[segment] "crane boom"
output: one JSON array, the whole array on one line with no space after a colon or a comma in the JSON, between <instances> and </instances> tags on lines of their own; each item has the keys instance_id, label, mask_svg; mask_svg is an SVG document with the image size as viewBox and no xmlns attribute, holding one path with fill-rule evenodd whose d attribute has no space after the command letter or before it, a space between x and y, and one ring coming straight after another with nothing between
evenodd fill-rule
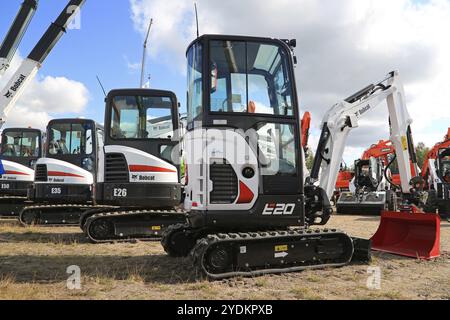
<instances>
[{"instance_id":1,"label":"crane boom","mask_svg":"<svg viewBox=\"0 0 450 320\"><path fill-rule=\"evenodd\" d=\"M79 8L84 4L85 0L71 0L62 11L55 22L53 22L25 60L21 64L6 86L2 90L0 94L0 130L5 122L9 113L16 103L29 83L30 83L37 73L43 62L65 32L67 26L78 12Z\"/></svg>"},{"instance_id":2,"label":"crane boom","mask_svg":"<svg viewBox=\"0 0 450 320\"><path fill-rule=\"evenodd\" d=\"M0 76L2 76L9 67L9 65L26 31L37 8L38 0L25 0L22 4L20 9L15 19L3 41L0 47Z\"/></svg>"},{"instance_id":3,"label":"crane boom","mask_svg":"<svg viewBox=\"0 0 450 320\"><path fill-rule=\"evenodd\" d=\"M412 193L410 181L418 175L417 163L412 139L411 128L412 119L406 107L404 90L398 71L393 71L383 80L376 84L372 84L333 106L326 114L322 123L322 131L309 181L311 183L319 182L319 186L331 197L334 190L343 154L349 132L354 128L358 127L358 121L383 102L387 102L391 131L390 139L394 145L401 179L401 189L404 194ZM410 160L414 165L410 166Z\"/></svg>"}]
</instances>

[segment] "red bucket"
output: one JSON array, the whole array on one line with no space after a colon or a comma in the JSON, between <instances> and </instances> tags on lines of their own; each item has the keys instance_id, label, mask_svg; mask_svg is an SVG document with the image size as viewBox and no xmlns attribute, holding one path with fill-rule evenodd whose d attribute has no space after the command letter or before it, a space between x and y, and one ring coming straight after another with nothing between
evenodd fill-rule
<instances>
[{"instance_id":1,"label":"red bucket","mask_svg":"<svg viewBox=\"0 0 450 320\"><path fill-rule=\"evenodd\" d=\"M417 208L413 207L409 212L383 211L381 215L381 219L379 227L372 239L372 249L376 251L380 251L403 256L412 257L419 259L432 259L440 256L440 217L436 214L426 213L420 212Z\"/></svg>"}]
</instances>

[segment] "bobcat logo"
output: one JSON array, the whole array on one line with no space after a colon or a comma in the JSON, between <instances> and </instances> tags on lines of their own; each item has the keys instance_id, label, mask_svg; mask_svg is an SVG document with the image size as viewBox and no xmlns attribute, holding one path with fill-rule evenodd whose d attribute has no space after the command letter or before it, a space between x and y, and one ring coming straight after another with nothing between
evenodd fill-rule
<instances>
[{"instance_id":1,"label":"bobcat logo","mask_svg":"<svg viewBox=\"0 0 450 320\"><path fill-rule=\"evenodd\" d=\"M4 96L8 99L12 97L12 95L11 91L8 91Z\"/></svg>"}]
</instances>

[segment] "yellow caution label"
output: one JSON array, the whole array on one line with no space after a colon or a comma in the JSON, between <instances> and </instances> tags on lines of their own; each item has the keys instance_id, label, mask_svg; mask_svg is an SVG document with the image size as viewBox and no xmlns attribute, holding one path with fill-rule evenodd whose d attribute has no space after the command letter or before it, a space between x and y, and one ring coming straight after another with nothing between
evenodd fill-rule
<instances>
[{"instance_id":1,"label":"yellow caution label","mask_svg":"<svg viewBox=\"0 0 450 320\"><path fill-rule=\"evenodd\" d=\"M407 138L406 136L402 136L401 138L403 150L405 151L408 150L408 143Z\"/></svg>"},{"instance_id":2,"label":"yellow caution label","mask_svg":"<svg viewBox=\"0 0 450 320\"><path fill-rule=\"evenodd\" d=\"M162 229L161 226L152 226L151 230L152 228L152 231L160 231Z\"/></svg>"},{"instance_id":3,"label":"yellow caution label","mask_svg":"<svg viewBox=\"0 0 450 320\"><path fill-rule=\"evenodd\" d=\"M280 246L275 246L275 252L283 252L288 251L288 245L278 245Z\"/></svg>"}]
</instances>

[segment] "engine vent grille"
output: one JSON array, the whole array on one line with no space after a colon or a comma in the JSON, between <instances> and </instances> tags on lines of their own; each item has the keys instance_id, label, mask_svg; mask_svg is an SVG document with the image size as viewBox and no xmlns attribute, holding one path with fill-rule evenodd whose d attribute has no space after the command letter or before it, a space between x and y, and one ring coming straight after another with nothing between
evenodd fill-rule
<instances>
[{"instance_id":1,"label":"engine vent grille","mask_svg":"<svg viewBox=\"0 0 450 320\"><path fill-rule=\"evenodd\" d=\"M238 180L236 174L233 169L231 165L227 163L224 159L222 163L215 163L210 165L210 178L213 183L213 190L210 194L210 202L214 204L227 204L234 203L238 195Z\"/></svg>"},{"instance_id":2,"label":"engine vent grille","mask_svg":"<svg viewBox=\"0 0 450 320\"><path fill-rule=\"evenodd\" d=\"M35 177L35 181L40 182L47 182L48 178L47 165L43 164L38 164L37 166L36 164Z\"/></svg>"},{"instance_id":3,"label":"engine vent grille","mask_svg":"<svg viewBox=\"0 0 450 320\"><path fill-rule=\"evenodd\" d=\"M129 174L128 165L126 160L123 154L106 154L105 159L105 182L114 183L125 183L129 182Z\"/></svg>"}]
</instances>

